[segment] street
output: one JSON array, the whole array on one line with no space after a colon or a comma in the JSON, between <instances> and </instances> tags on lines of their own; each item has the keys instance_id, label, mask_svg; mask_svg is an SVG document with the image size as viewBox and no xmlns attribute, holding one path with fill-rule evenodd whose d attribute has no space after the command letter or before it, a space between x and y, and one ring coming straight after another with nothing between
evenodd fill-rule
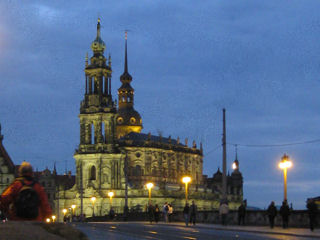
<instances>
[{"instance_id":1,"label":"street","mask_svg":"<svg viewBox=\"0 0 320 240\"><path fill-rule=\"evenodd\" d=\"M283 240L312 239L310 238L298 237L279 234L264 234L245 232L218 230L208 228L188 226L189 227L166 224L151 224L144 222L102 222L100 223L74 223L73 225L77 228L82 231L88 236L90 240L103 240L107 239L114 240L125 240L148 239L182 240L180 239L197 240L215 239L224 240L248 240L253 239L266 240L279 239Z\"/></svg>"}]
</instances>

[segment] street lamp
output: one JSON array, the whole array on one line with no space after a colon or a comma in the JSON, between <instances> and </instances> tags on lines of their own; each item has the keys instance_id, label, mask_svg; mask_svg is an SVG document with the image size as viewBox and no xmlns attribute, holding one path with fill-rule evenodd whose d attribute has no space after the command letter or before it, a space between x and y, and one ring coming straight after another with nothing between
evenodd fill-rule
<instances>
[{"instance_id":1,"label":"street lamp","mask_svg":"<svg viewBox=\"0 0 320 240\"><path fill-rule=\"evenodd\" d=\"M146 184L146 186L148 190L149 204L151 200L151 191L154 186L154 184L150 182Z\"/></svg>"},{"instance_id":2,"label":"street lamp","mask_svg":"<svg viewBox=\"0 0 320 240\"><path fill-rule=\"evenodd\" d=\"M93 206L93 218L95 216L94 211L94 204L96 200L96 197L91 197L91 201Z\"/></svg>"},{"instance_id":3,"label":"street lamp","mask_svg":"<svg viewBox=\"0 0 320 240\"><path fill-rule=\"evenodd\" d=\"M112 205L112 199L114 195L114 192L109 192L108 195L110 199L110 209Z\"/></svg>"},{"instance_id":4,"label":"street lamp","mask_svg":"<svg viewBox=\"0 0 320 240\"><path fill-rule=\"evenodd\" d=\"M289 156L285 154L284 154L282 158L281 157L281 162L279 164L279 168L282 169L283 169L284 175L284 200L287 200L287 168L290 168L292 166L292 162L289 160Z\"/></svg>"},{"instance_id":5,"label":"street lamp","mask_svg":"<svg viewBox=\"0 0 320 240\"><path fill-rule=\"evenodd\" d=\"M62 211L64 215L65 216L67 212L67 209L63 209Z\"/></svg>"},{"instance_id":6,"label":"street lamp","mask_svg":"<svg viewBox=\"0 0 320 240\"><path fill-rule=\"evenodd\" d=\"M54 224L56 217L55 215L52 215L52 221Z\"/></svg>"},{"instance_id":7,"label":"street lamp","mask_svg":"<svg viewBox=\"0 0 320 240\"><path fill-rule=\"evenodd\" d=\"M72 211L72 215L74 215L75 210L76 206L74 203L72 206L71 204Z\"/></svg>"},{"instance_id":8,"label":"street lamp","mask_svg":"<svg viewBox=\"0 0 320 240\"><path fill-rule=\"evenodd\" d=\"M191 182L191 177L187 176L186 176L182 178L182 182L185 183L185 197L187 203L188 200L188 183Z\"/></svg>"}]
</instances>

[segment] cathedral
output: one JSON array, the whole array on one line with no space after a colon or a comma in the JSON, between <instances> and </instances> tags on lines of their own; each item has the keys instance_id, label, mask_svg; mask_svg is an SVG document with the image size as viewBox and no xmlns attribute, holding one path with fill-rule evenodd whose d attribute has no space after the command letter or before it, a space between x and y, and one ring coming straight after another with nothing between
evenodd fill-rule
<instances>
[{"instance_id":1,"label":"cathedral","mask_svg":"<svg viewBox=\"0 0 320 240\"><path fill-rule=\"evenodd\" d=\"M91 46L93 54L90 59L86 56L85 69L85 90L83 99L80 105L80 143L74 154L76 169L75 184L71 189L56 194L56 211L61 212L64 208L68 209L72 204L77 206L75 214L84 214L88 216L105 216L111 208L111 203L108 196L109 191L114 193L112 208L120 214L125 208L129 209L142 208L148 203L148 191L145 186L148 181L153 183L151 203L161 205L165 202L170 202L176 210L181 210L185 204L185 185L181 182L182 176L190 176L192 180L189 185L189 200L196 200L199 210L210 210L218 208L221 197L221 188L216 186L222 183L218 173L211 179L203 176L203 151L201 142L199 149L194 141L189 147L187 138L183 143L179 139L142 133L143 125L141 116L134 106L134 89L132 85L133 78L130 74L128 68L127 41L127 33L125 37L124 71L120 78L121 85L118 91L118 104L113 98L111 92L111 78L112 74L111 57L105 58L106 45L101 36L100 20L98 20L96 37ZM231 208L236 208L242 200L242 176L237 168L228 179L228 196Z\"/></svg>"},{"instance_id":2,"label":"cathedral","mask_svg":"<svg viewBox=\"0 0 320 240\"><path fill-rule=\"evenodd\" d=\"M195 200L199 210L212 210L218 208L222 197L222 174L219 170L210 178L203 174L203 151L201 142L197 147L196 142L188 143L188 139L182 140L160 135L155 136L150 133L142 133L143 125L142 117L134 107L134 90L132 86L133 78L129 73L127 47L127 33L125 37L124 64L124 71L120 78L120 86L118 90L118 102L111 95L112 77L111 57L105 58L106 45L101 36L100 20L98 20L96 39L91 43L92 54L90 61L87 54L84 68L85 76L84 82L85 88L83 99L80 104L80 135L79 144L74 154L76 169L75 177L70 172L63 175L58 175L55 166L52 172L48 169L35 172L35 177L44 187L55 213L61 220L63 208L71 210L71 206L75 206L74 215L97 216L105 216L112 206L116 213L122 213L126 210L133 211L143 211L149 200L154 204L161 206L166 202L171 203L176 211L182 211L185 204L185 185L182 181L183 176L188 176L192 179L188 186L188 201ZM237 156L234 162L235 167L232 173L227 175L227 195L230 209L236 209L243 200L243 179L239 167ZM17 175L17 168L6 151L2 143L3 137L0 124L0 184L1 192L12 182ZM149 193L146 187L147 182L152 182L154 186ZM111 191L114 199L109 198Z\"/></svg>"}]
</instances>

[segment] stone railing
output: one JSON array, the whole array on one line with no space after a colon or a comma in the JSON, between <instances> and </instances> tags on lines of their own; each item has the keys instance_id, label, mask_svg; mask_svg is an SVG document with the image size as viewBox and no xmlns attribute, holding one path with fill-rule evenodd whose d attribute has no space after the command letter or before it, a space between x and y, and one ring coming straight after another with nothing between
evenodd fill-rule
<instances>
[{"instance_id":1,"label":"stone railing","mask_svg":"<svg viewBox=\"0 0 320 240\"><path fill-rule=\"evenodd\" d=\"M269 222L267 213L263 210L247 210L245 218L245 225L250 226L269 226ZM309 218L308 214L306 210L292 210L289 219L289 227L302 227L304 228L309 227ZM197 215L197 223L206 223L219 224L221 223L221 219L217 210L212 211L199 211ZM130 221L148 221L148 214L144 212L129 212L127 220ZM227 217L227 225L238 225L238 215L237 211L230 211ZM177 222L183 222L184 220L182 212L174 212L171 218L172 221ZM275 226L282 226L282 220L279 212L275 219ZM123 220L123 214L118 214L115 220ZM317 222L320 223L320 213L317 217ZM160 221L163 221L163 218L160 214ZM108 216L104 220L108 221Z\"/></svg>"}]
</instances>

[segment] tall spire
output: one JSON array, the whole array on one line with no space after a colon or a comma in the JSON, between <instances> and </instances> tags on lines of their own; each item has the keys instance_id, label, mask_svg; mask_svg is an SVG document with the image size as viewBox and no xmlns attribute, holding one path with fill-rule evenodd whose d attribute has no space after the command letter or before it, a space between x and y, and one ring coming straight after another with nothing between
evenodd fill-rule
<instances>
[{"instance_id":1,"label":"tall spire","mask_svg":"<svg viewBox=\"0 0 320 240\"><path fill-rule=\"evenodd\" d=\"M97 38L100 38L100 18L98 18L97 29Z\"/></svg>"},{"instance_id":2,"label":"tall spire","mask_svg":"<svg viewBox=\"0 0 320 240\"><path fill-rule=\"evenodd\" d=\"M128 72L128 65L127 48L127 31L125 31L125 56L124 71L122 75L120 77L121 82L124 83L130 83L132 81L132 77Z\"/></svg>"},{"instance_id":3,"label":"tall spire","mask_svg":"<svg viewBox=\"0 0 320 240\"><path fill-rule=\"evenodd\" d=\"M128 73L128 64L127 61L128 63L127 58L127 31L125 31L125 59L124 72L127 73Z\"/></svg>"}]
</instances>

